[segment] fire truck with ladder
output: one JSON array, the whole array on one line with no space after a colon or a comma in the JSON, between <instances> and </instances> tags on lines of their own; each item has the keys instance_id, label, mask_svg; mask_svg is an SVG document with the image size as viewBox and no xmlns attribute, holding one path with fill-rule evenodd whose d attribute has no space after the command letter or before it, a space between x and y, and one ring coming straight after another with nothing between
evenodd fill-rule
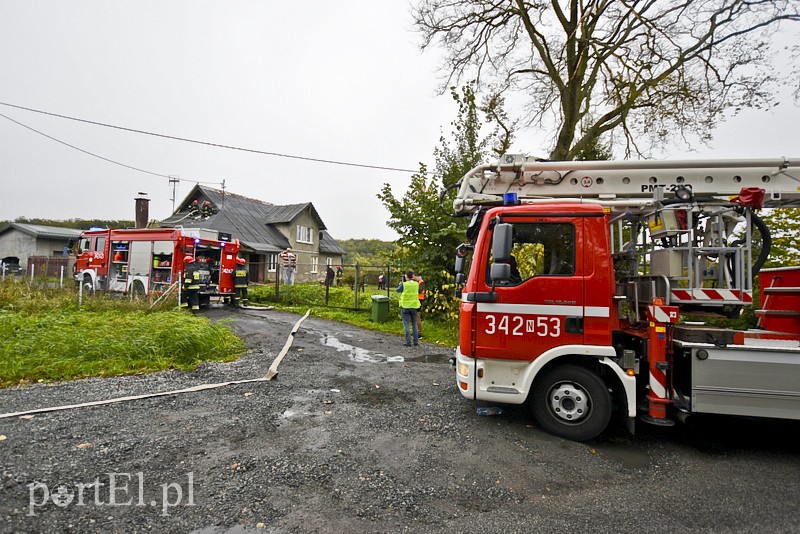
<instances>
[{"instance_id":1,"label":"fire truck with ladder","mask_svg":"<svg viewBox=\"0 0 800 534\"><path fill-rule=\"evenodd\" d=\"M84 292L91 294L98 290L128 294L135 298L151 294L161 295L169 291L179 293L185 265L184 258L191 255L199 266L201 278L200 305L208 305L212 296L226 296L234 293L233 271L240 246L239 241L212 230L200 229L160 228L152 229L140 228L136 229L106 229L90 230L82 233L75 268L75 279Z\"/></svg>"},{"instance_id":2,"label":"fire truck with ladder","mask_svg":"<svg viewBox=\"0 0 800 534\"><path fill-rule=\"evenodd\" d=\"M456 252L455 270L460 296L459 344L453 359L458 389L468 399L498 403L527 404L541 428L564 438L583 441L600 435L615 415L633 433L636 420L668 427L692 414L719 414L800 420L800 268L762 269L770 249L770 234L757 209L800 207L800 167L796 159L662 161L547 161L507 154L497 162L473 169L450 189L459 188L453 206L456 215L472 215L466 241ZM758 276L761 289L757 329L737 330L707 326L707 315L734 317L753 302L753 277Z\"/></svg>"}]
</instances>

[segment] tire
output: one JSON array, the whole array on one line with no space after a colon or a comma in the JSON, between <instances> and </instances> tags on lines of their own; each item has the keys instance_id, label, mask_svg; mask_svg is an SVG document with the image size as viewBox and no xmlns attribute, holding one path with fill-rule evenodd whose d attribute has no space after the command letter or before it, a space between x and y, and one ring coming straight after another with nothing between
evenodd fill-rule
<instances>
[{"instance_id":1,"label":"tire","mask_svg":"<svg viewBox=\"0 0 800 534\"><path fill-rule=\"evenodd\" d=\"M95 288L90 275L84 275L82 283L82 288L83 294L87 296L92 296L95 292Z\"/></svg>"},{"instance_id":2,"label":"tire","mask_svg":"<svg viewBox=\"0 0 800 534\"><path fill-rule=\"evenodd\" d=\"M143 284L140 280L136 280L132 283L131 290L131 298L134 300L143 300L146 296L146 292Z\"/></svg>"},{"instance_id":3,"label":"tire","mask_svg":"<svg viewBox=\"0 0 800 534\"><path fill-rule=\"evenodd\" d=\"M612 409L612 402L607 386L600 377L588 369L574 365L564 365L549 370L534 382L531 400L531 408L534 416L543 429L557 436L576 441L584 441L594 438L604 431L610 420Z\"/></svg>"}]
</instances>

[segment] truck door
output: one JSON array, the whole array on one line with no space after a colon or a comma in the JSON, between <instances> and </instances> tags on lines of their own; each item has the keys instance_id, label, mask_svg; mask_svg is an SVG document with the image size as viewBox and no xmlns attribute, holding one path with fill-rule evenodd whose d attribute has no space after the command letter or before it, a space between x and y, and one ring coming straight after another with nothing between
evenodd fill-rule
<instances>
[{"instance_id":1,"label":"truck door","mask_svg":"<svg viewBox=\"0 0 800 534\"><path fill-rule=\"evenodd\" d=\"M87 268L96 270L100 274L106 274L106 268L109 260L106 249L107 240L106 236L91 236L89 244L89 252Z\"/></svg>"},{"instance_id":2,"label":"truck door","mask_svg":"<svg viewBox=\"0 0 800 534\"><path fill-rule=\"evenodd\" d=\"M513 246L510 260L511 278L495 287L496 297L495 302L477 302L476 357L531 360L549 349L566 345L583 345L584 287L583 229L584 219L579 216L548 215L538 216L516 214L502 216L502 222L513 224ZM487 260L484 291L490 291L489 267L493 260L489 251Z\"/></svg>"}]
</instances>

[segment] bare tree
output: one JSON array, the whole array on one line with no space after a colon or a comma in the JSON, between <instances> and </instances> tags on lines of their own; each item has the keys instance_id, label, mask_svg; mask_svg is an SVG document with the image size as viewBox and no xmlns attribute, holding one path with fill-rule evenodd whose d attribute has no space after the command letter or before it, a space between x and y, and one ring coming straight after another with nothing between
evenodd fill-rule
<instances>
[{"instance_id":1,"label":"bare tree","mask_svg":"<svg viewBox=\"0 0 800 534\"><path fill-rule=\"evenodd\" d=\"M626 154L647 152L642 140L657 144L676 136L697 135L705 141L724 112L774 105L774 89L788 78L770 69L772 37L781 24L800 20L800 0L420 0L413 12L416 26L423 36L422 50L439 45L445 50L447 76L443 88L460 79L475 79L492 93L523 92L526 101L525 126L556 124L550 158L570 160L604 136L617 135L624 139Z\"/></svg>"}]
</instances>

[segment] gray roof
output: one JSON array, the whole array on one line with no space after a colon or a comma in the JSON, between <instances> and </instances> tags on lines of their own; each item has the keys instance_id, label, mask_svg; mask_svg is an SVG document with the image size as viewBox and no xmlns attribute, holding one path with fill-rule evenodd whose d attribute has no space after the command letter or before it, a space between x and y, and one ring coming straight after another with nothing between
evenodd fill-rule
<instances>
[{"instance_id":1,"label":"gray roof","mask_svg":"<svg viewBox=\"0 0 800 534\"><path fill-rule=\"evenodd\" d=\"M290 245L289 240L273 225L277 224L289 223L306 210L310 210L312 216L316 221L321 231L326 228L312 204L308 203L278 206L262 201L204 186L197 184L177 209L176 213L161 222L162 226L202 227L227 233L240 240L243 245L259 252L279 252ZM199 197L201 205L205 198L214 206L216 213L206 219L199 220L187 217L191 202ZM324 230L323 235L327 235L320 244L320 252L345 253Z\"/></svg>"},{"instance_id":2,"label":"gray roof","mask_svg":"<svg viewBox=\"0 0 800 534\"><path fill-rule=\"evenodd\" d=\"M319 248L321 253L334 254L346 254L345 250L341 248L337 242L333 239L327 231L322 230Z\"/></svg>"},{"instance_id":3,"label":"gray roof","mask_svg":"<svg viewBox=\"0 0 800 534\"><path fill-rule=\"evenodd\" d=\"M12 222L0 230L0 234L13 228L36 238L63 240L71 240L79 238L81 234L84 230L78 229L21 223Z\"/></svg>"}]
</instances>

